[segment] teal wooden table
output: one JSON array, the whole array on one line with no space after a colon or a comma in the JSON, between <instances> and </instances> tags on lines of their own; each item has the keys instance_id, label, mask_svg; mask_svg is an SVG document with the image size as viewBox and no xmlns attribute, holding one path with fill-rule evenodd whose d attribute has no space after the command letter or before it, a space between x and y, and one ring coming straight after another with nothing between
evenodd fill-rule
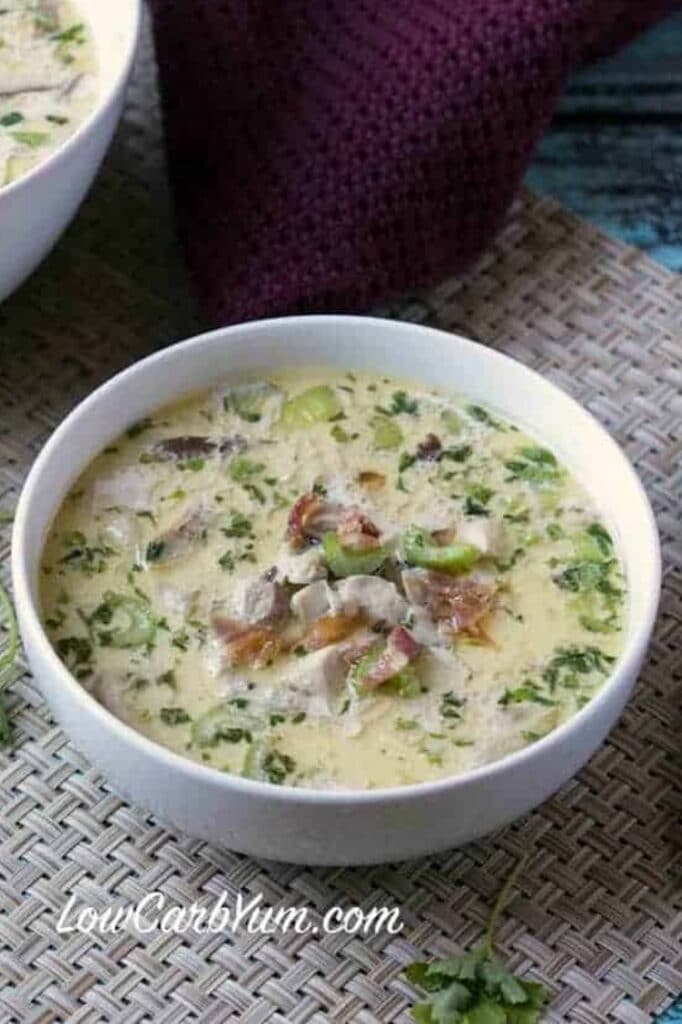
<instances>
[{"instance_id":1,"label":"teal wooden table","mask_svg":"<svg viewBox=\"0 0 682 1024\"><path fill-rule=\"evenodd\" d=\"M656 26L613 58L586 69L572 79L548 131L540 145L526 179L528 185L540 193L550 195L612 235L646 250L651 257L674 269L682 270L682 12Z\"/></svg>"}]
</instances>

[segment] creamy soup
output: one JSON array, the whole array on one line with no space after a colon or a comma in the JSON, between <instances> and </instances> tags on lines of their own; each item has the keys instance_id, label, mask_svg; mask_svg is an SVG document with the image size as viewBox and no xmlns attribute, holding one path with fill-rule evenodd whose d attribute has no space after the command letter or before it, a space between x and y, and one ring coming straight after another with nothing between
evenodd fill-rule
<instances>
[{"instance_id":1,"label":"creamy soup","mask_svg":"<svg viewBox=\"0 0 682 1024\"><path fill-rule=\"evenodd\" d=\"M231 773L281 784L321 788L376 788L456 775L535 742L578 711L602 685L620 651L625 595L618 553L594 503L552 452L490 409L390 379L327 370L297 372L230 384L169 406L134 424L93 461L65 499L50 532L42 563L42 603L46 625L58 654L92 694L124 722L178 753Z\"/></svg>"},{"instance_id":2,"label":"creamy soup","mask_svg":"<svg viewBox=\"0 0 682 1024\"><path fill-rule=\"evenodd\" d=\"M57 0L0 0L0 187L14 181L50 155L73 133L95 105L97 90L96 65L92 40L86 23L75 5Z\"/></svg>"}]
</instances>

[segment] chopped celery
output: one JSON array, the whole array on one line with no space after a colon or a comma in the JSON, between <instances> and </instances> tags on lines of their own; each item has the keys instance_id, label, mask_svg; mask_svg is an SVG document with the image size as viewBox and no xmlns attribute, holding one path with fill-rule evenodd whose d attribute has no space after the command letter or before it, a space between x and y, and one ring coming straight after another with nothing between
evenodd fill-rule
<instances>
[{"instance_id":1,"label":"chopped celery","mask_svg":"<svg viewBox=\"0 0 682 1024\"><path fill-rule=\"evenodd\" d=\"M89 621L91 625L108 627L97 634L101 645L117 648L129 648L151 643L156 633L156 624L149 605L142 599L134 596L107 591L104 595L104 599L92 614Z\"/></svg>"},{"instance_id":2,"label":"chopped celery","mask_svg":"<svg viewBox=\"0 0 682 1024\"><path fill-rule=\"evenodd\" d=\"M260 382L251 384L245 384L232 389L223 397L223 405L226 411L232 410L244 421L254 423L261 419L266 401L280 394L280 390L268 382Z\"/></svg>"},{"instance_id":3,"label":"chopped celery","mask_svg":"<svg viewBox=\"0 0 682 1024\"><path fill-rule=\"evenodd\" d=\"M15 131L9 133L15 141L32 149L38 148L46 143L50 137L49 133L34 131Z\"/></svg>"},{"instance_id":4,"label":"chopped celery","mask_svg":"<svg viewBox=\"0 0 682 1024\"><path fill-rule=\"evenodd\" d=\"M399 447L403 440L403 434L399 425L394 419L382 415L378 415L372 419L371 424L374 434L374 444L376 448L384 450L393 449Z\"/></svg>"},{"instance_id":5,"label":"chopped celery","mask_svg":"<svg viewBox=\"0 0 682 1024\"><path fill-rule=\"evenodd\" d=\"M267 781L275 785L281 785L286 781L287 777L296 771L296 763L292 757L276 749L269 741L258 739L251 743L245 757L242 773L244 777L261 781Z\"/></svg>"},{"instance_id":6,"label":"chopped celery","mask_svg":"<svg viewBox=\"0 0 682 1024\"><path fill-rule=\"evenodd\" d=\"M202 748L214 747L221 742L233 743L246 742L251 743L252 739L251 731L257 723L252 716L246 715L234 704L224 701L204 714L193 723L191 736L193 744Z\"/></svg>"},{"instance_id":7,"label":"chopped celery","mask_svg":"<svg viewBox=\"0 0 682 1024\"><path fill-rule=\"evenodd\" d=\"M446 409L441 412L441 419L448 433L453 434L458 434L461 429L461 421L458 415L452 410Z\"/></svg>"},{"instance_id":8,"label":"chopped celery","mask_svg":"<svg viewBox=\"0 0 682 1024\"><path fill-rule=\"evenodd\" d=\"M386 560L389 554L388 548L382 545L372 548L357 550L349 549L342 546L336 534L332 532L324 533L322 540L323 552L327 566L333 575L337 577L345 577L357 575L368 575L377 571Z\"/></svg>"},{"instance_id":9,"label":"chopped celery","mask_svg":"<svg viewBox=\"0 0 682 1024\"><path fill-rule=\"evenodd\" d=\"M287 400L283 405L281 420L286 427L294 429L332 420L343 411L338 397L331 387L327 385L318 385L304 391Z\"/></svg>"},{"instance_id":10,"label":"chopped celery","mask_svg":"<svg viewBox=\"0 0 682 1024\"><path fill-rule=\"evenodd\" d=\"M420 567L434 569L449 573L455 573L467 570L481 557L481 551L473 545L456 543L440 546L432 542L427 532L419 527L410 526L403 537L402 546L404 555L407 562Z\"/></svg>"}]
</instances>

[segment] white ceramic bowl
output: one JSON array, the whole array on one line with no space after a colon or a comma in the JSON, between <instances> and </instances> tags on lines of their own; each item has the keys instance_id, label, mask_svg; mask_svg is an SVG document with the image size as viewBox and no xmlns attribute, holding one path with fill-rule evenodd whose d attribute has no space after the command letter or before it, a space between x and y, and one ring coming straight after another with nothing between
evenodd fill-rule
<instances>
[{"instance_id":1,"label":"white ceramic bowl","mask_svg":"<svg viewBox=\"0 0 682 1024\"><path fill-rule=\"evenodd\" d=\"M91 184L107 149L121 113L125 90L140 30L141 0L77 0L77 6L92 30L98 61L98 98L96 107L75 132L54 154L8 186L0 187L0 302L13 291L35 268L48 253L73 217Z\"/></svg>"},{"instance_id":2,"label":"white ceramic bowl","mask_svg":"<svg viewBox=\"0 0 682 1024\"><path fill-rule=\"evenodd\" d=\"M544 800L582 766L603 740L625 704L640 669L655 618L660 584L659 543L650 505L634 471L612 439L588 413L552 384L513 360L467 339L416 325L358 317L312 316L254 322L219 330L168 348L129 368L98 389L69 415L45 446L32 469L19 502L13 536L13 582L20 627L28 660L56 717L79 748L91 758L121 794L188 833L261 857L311 864L369 863L406 858L462 844L505 824ZM304 790L240 779L173 754L124 725L91 697L57 658L43 629L38 608L38 572L44 539L56 510L82 468L131 423L185 391L206 388L233 372L321 364L383 372L463 393L500 411L556 450L595 498L618 540L631 593L624 651L601 690L576 716L538 742L499 761L451 779L367 792Z\"/></svg>"}]
</instances>

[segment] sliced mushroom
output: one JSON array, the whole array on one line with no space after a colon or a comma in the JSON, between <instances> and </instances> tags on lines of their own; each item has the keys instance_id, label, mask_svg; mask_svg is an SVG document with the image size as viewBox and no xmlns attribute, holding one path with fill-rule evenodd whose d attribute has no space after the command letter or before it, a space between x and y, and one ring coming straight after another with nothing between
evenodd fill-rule
<instances>
[{"instance_id":1,"label":"sliced mushroom","mask_svg":"<svg viewBox=\"0 0 682 1024\"><path fill-rule=\"evenodd\" d=\"M157 440L148 450L149 454L157 461L177 461L205 457L218 453L223 454L243 451L248 446L245 438L238 434L228 437L212 437L201 435L185 435Z\"/></svg>"}]
</instances>

